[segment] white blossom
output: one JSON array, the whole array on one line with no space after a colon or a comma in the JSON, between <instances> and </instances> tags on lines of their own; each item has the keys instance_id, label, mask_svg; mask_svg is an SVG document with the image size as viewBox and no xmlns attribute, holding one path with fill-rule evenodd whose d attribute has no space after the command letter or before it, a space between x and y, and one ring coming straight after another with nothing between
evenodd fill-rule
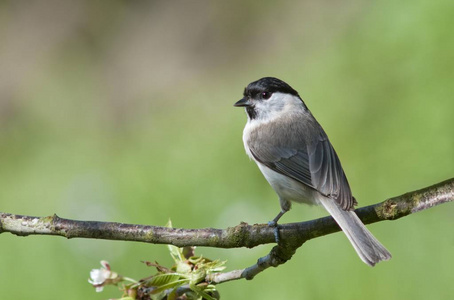
<instances>
[{"instance_id":1,"label":"white blossom","mask_svg":"<svg viewBox=\"0 0 454 300\"><path fill-rule=\"evenodd\" d=\"M96 292L100 292L102 291L104 286L108 284L113 284L117 283L121 279L116 272L111 271L110 264L106 261L101 261L102 268L98 269L92 269L90 273L90 279L88 279L88 282L93 285L96 289Z\"/></svg>"}]
</instances>

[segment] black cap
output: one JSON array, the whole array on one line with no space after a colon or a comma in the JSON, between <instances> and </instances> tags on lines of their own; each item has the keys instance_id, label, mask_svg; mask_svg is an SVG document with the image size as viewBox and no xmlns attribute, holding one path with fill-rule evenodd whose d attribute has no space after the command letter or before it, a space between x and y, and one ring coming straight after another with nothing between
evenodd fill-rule
<instances>
[{"instance_id":1,"label":"black cap","mask_svg":"<svg viewBox=\"0 0 454 300\"><path fill-rule=\"evenodd\" d=\"M298 92L289 85L283 81L277 78L271 77L265 77L251 83L245 88L244 93L244 97L253 97L253 96L263 92L268 92L273 93L278 92L290 94L299 97Z\"/></svg>"}]
</instances>

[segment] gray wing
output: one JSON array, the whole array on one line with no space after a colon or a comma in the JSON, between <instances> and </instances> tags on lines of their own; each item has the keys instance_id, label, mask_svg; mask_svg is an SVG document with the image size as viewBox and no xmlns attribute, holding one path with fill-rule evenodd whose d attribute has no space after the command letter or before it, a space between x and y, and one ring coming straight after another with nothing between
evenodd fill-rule
<instances>
[{"instance_id":1,"label":"gray wing","mask_svg":"<svg viewBox=\"0 0 454 300\"><path fill-rule=\"evenodd\" d=\"M338 157L328 138L323 131L318 141L308 147L309 164L312 177L312 181L317 190L331 198L336 200L344 210L351 210L357 204L356 201L352 195L349 184Z\"/></svg>"},{"instance_id":2,"label":"gray wing","mask_svg":"<svg viewBox=\"0 0 454 300\"><path fill-rule=\"evenodd\" d=\"M292 178L318 191L329 198L336 200L344 210L348 210L352 209L356 202L352 195L347 179L343 170L339 159L336 153L323 130L320 128L318 138L310 140L304 137L304 131L298 136L298 132L294 132L290 140L297 141L292 143L294 145L284 145L283 141L275 140L270 142L260 139L261 134L258 134L255 139L256 143L249 143L249 149L256 160L265 165L274 171Z\"/></svg>"}]
</instances>

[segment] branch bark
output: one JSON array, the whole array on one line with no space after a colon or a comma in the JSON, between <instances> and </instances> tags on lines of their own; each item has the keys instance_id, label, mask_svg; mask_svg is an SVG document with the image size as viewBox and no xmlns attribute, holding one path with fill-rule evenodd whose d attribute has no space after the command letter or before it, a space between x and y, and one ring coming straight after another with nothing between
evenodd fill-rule
<instances>
[{"instance_id":1,"label":"branch bark","mask_svg":"<svg viewBox=\"0 0 454 300\"><path fill-rule=\"evenodd\" d=\"M18 236L37 235L54 235L69 238L89 238L143 242L155 244L171 244L179 247L192 246L201 246L222 248L253 247L264 244L275 243L274 229L265 224L258 224L250 225L244 222L234 227L223 229L208 228L198 229L167 228L159 226L137 225L112 222L82 221L61 218L56 215L45 217L38 217L0 213L0 233L9 232ZM279 226L280 243L274 247L268 255L259 259L256 264L248 268L224 273L212 274L207 278L207 282L219 283L242 278L251 279L256 275L269 267L275 267L288 261L302 244L311 239L324 236L341 230L331 216L326 217L304 222L284 224ZM454 201L454 178L453 178L429 187L389 199L382 202L355 210L362 221L367 224L388 220L395 220L413 213L421 211L446 202Z\"/></svg>"}]
</instances>

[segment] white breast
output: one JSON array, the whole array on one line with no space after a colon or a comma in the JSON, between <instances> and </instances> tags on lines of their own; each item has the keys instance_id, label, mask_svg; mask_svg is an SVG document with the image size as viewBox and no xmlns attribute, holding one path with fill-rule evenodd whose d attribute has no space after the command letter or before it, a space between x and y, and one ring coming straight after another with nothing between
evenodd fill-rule
<instances>
[{"instance_id":1,"label":"white breast","mask_svg":"<svg viewBox=\"0 0 454 300\"><path fill-rule=\"evenodd\" d=\"M243 131L243 142L246 153L250 159L255 160L248 146L248 141L250 134L253 129L259 125L255 120L251 120L253 121L248 120L246 125Z\"/></svg>"},{"instance_id":2,"label":"white breast","mask_svg":"<svg viewBox=\"0 0 454 300\"><path fill-rule=\"evenodd\" d=\"M314 199L315 199L312 194L314 190L299 182L291 178L276 172L267 167L259 162L256 162L259 168L266 179L278 195L280 199L288 201L292 201L301 203L312 204L317 204Z\"/></svg>"}]
</instances>

